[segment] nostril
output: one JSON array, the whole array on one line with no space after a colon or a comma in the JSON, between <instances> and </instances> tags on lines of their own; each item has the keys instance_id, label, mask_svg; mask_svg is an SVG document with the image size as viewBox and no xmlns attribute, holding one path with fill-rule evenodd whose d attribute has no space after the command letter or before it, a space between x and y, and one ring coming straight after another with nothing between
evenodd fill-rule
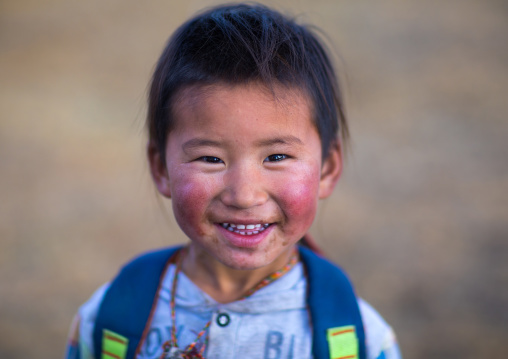
<instances>
[{"instance_id":1,"label":"nostril","mask_svg":"<svg viewBox=\"0 0 508 359\"><path fill-rule=\"evenodd\" d=\"M224 189L222 195L222 200L225 205L236 208L244 209L258 206L266 202L268 195L263 184L263 177L255 165L248 163L240 163L231 167L230 167L224 178Z\"/></svg>"},{"instance_id":2,"label":"nostril","mask_svg":"<svg viewBox=\"0 0 508 359\"><path fill-rule=\"evenodd\" d=\"M251 185L249 189L244 188L240 189L236 188L227 188L223 193L221 197L222 202L226 205L232 207L245 209L261 205L267 201L268 197L267 193L261 188L256 188Z\"/></svg>"}]
</instances>

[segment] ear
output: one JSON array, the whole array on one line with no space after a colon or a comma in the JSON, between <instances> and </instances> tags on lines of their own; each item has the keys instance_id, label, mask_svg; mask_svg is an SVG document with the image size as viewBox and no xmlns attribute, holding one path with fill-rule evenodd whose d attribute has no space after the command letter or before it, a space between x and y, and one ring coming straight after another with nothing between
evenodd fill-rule
<instances>
[{"instance_id":1,"label":"ear","mask_svg":"<svg viewBox=\"0 0 508 359\"><path fill-rule=\"evenodd\" d=\"M336 184L341 175L343 166L341 146L339 141L335 142L337 143L332 144L329 152L327 157L323 161L321 169L321 175L319 187L319 198L322 199L326 198L331 195Z\"/></svg>"},{"instance_id":2,"label":"ear","mask_svg":"<svg viewBox=\"0 0 508 359\"><path fill-rule=\"evenodd\" d=\"M171 199L171 192L170 181L166 165L163 161L159 150L157 146L153 141L149 141L147 148L147 154L152 178L159 192L164 196Z\"/></svg>"}]
</instances>

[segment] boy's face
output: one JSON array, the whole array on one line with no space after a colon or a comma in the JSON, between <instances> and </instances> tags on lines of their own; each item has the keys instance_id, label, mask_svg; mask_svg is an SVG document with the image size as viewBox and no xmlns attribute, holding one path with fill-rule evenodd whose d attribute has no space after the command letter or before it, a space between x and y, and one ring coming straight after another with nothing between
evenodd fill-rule
<instances>
[{"instance_id":1,"label":"boy's face","mask_svg":"<svg viewBox=\"0 0 508 359\"><path fill-rule=\"evenodd\" d=\"M192 245L201 252L200 259L215 261L234 269L254 269L270 266L280 266L281 258L286 258L296 242L307 232L315 217L318 199L327 197L331 192L341 172L341 159L338 147L333 148L323 164L320 139L311 117L311 110L307 100L300 92L277 89L277 101L265 87L258 84L232 86L193 87L182 90L174 104L175 125L168 137L165 165L159 162L160 157L153 148L149 153L152 175L160 192L171 199L175 217L181 228L192 241Z\"/></svg>"}]
</instances>

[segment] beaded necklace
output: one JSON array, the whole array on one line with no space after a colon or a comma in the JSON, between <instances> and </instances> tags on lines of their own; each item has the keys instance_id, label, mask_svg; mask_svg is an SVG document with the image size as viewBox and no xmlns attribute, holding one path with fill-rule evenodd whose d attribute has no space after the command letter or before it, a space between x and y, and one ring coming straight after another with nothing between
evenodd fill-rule
<instances>
[{"instance_id":1,"label":"beaded necklace","mask_svg":"<svg viewBox=\"0 0 508 359\"><path fill-rule=\"evenodd\" d=\"M207 331L212 321L211 319L207 322L203 329L199 332L195 340L184 349L178 347L176 332L175 294L177 288L178 276L181 270L182 258L187 251L187 247L176 253L174 257L171 261L176 263L176 268L172 283L172 287L170 303L172 327L171 332L171 339L167 341L163 344L163 352L160 359L205 359L203 355L205 348L208 343L208 334L204 341L198 351L198 342ZM252 288L247 291L239 300L243 300L249 297L259 290L281 277L292 269L298 261L298 251L295 247L288 263L283 267L277 271L269 275Z\"/></svg>"}]
</instances>

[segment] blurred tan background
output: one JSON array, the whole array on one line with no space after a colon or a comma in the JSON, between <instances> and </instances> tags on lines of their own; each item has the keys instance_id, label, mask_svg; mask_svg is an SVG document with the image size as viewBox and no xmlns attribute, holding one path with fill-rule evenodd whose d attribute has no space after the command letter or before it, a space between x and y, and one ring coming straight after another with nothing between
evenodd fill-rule
<instances>
[{"instance_id":1,"label":"blurred tan background","mask_svg":"<svg viewBox=\"0 0 508 359\"><path fill-rule=\"evenodd\" d=\"M289 0L262 2L296 15L323 28L339 55L354 143L345 172L333 197L323 204L312 231L329 256L348 270L362 296L372 303L396 329L405 358L503 358L508 351L508 7L507 1L428 1ZM194 12L218 1L129 1L0 0L0 357L5 359L30 358L57 358L63 355L68 327L75 311L99 285L113 277L122 262L142 251L185 240L170 215L160 208L144 161L144 122L146 87L153 67L169 34Z\"/></svg>"}]
</instances>

